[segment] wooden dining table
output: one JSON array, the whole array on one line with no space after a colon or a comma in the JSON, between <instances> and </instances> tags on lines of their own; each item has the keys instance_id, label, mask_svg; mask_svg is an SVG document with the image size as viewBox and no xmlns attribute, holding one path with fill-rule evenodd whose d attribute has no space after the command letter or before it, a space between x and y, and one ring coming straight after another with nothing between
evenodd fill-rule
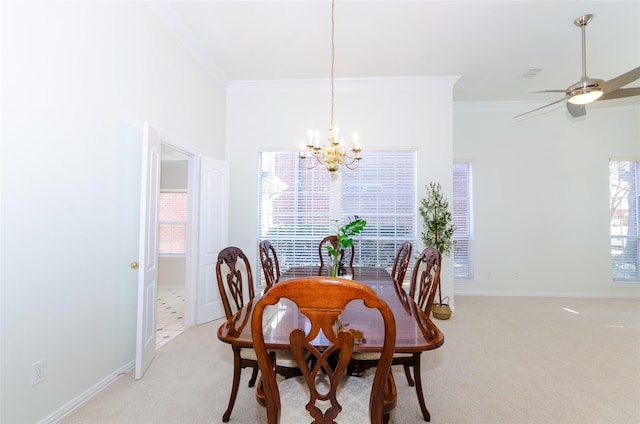
<instances>
[{"instance_id":1,"label":"wooden dining table","mask_svg":"<svg viewBox=\"0 0 640 424\"><path fill-rule=\"evenodd\" d=\"M380 267L347 267L346 277L367 284L387 303L393 312L396 324L396 339L395 352L412 354L417 396L424 419L429 422L430 416L424 400L420 375L420 360L422 352L436 349L444 343L444 335L408 295L404 289L397 288L387 270ZM382 352L383 324L380 316L362 305L362 302L354 301L349 304L340 317L340 324L353 332L355 336L354 352ZM263 330L266 347L270 349L289 349L289 334L294 328L304 327L306 319L291 301L284 299L263 315ZM255 297L219 327L217 335L220 340L240 348L253 348L250 320L256 298ZM296 278L313 276L328 275L330 267L308 266L298 266L289 269L281 275L280 281ZM318 345L322 346L322 340L318 339Z\"/></svg>"}]
</instances>

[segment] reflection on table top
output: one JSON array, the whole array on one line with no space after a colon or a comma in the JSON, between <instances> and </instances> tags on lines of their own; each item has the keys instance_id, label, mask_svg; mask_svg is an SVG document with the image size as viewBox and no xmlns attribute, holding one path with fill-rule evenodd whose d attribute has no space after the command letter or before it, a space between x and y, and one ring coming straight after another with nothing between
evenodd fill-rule
<instances>
[{"instance_id":1,"label":"reflection on table top","mask_svg":"<svg viewBox=\"0 0 640 424\"><path fill-rule=\"evenodd\" d=\"M377 293L392 309L396 322L396 352L414 353L434 349L442 345L444 341L444 336L431 320L423 313L407 295L405 291L396 289L390 275L384 268L374 267L354 267L346 269L354 280L367 284L374 289ZM364 308L361 301L354 301L349 304L340 318L341 325L354 331L359 343L354 347L354 351L382 351L382 320L375 312ZM263 326L264 337L268 348L287 348L289 344L289 334L295 328L305 328L307 322L306 317L299 312L295 304L285 299L271 307L269 311L265 311ZM256 297L218 329L218 338L224 342L241 347L252 347L250 317ZM328 275L328 268L316 266L292 267L281 275L281 280L322 275Z\"/></svg>"},{"instance_id":2,"label":"reflection on table top","mask_svg":"<svg viewBox=\"0 0 640 424\"><path fill-rule=\"evenodd\" d=\"M346 278L352 279L366 283L369 285L378 284L392 284L393 282L391 276L387 270L381 267L357 267L346 267L347 274ZM312 266L303 266L293 267L284 272L281 276L280 281L282 281L294 278L313 276L328 276L330 272L331 267L327 266L323 267L310 265Z\"/></svg>"}]
</instances>

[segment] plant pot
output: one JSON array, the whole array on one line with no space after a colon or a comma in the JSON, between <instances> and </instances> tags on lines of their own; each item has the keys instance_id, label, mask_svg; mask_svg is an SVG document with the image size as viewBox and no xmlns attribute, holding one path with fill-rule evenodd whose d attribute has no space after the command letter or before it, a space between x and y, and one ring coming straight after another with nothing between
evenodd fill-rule
<instances>
[{"instance_id":1,"label":"plant pot","mask_svg":"<svg viewBox=\"0 0 640 424\"><path fill-rule=\"evenodd\" d=\"M441 303L434 303L432 306L432 314L434 318L442 320L448 320L451 316L452 312L450 307L448 303L444 303L450 299L446 296Z\"/></svg>"}]
</instances>

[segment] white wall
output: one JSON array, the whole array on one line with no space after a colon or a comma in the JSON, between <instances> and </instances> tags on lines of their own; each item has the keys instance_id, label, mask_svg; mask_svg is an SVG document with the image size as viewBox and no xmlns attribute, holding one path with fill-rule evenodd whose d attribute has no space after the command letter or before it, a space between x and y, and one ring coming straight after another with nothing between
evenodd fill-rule
<instances>
[{"instance_id":1,"label":"white wall","mask_svg":"<svg viewBox=\"0 0 640 424\"><path fill-rule=\"evenodd\" d=\"M184 289L185 283L186 265L185 256L178 257L174 256L162 256L158 258L158 286L166 288L179 288Z\"/></svg>"},{"instance_id":2,"label":"white wall","mask_svg":"<svg viewBox=\"0 0 640 424\"><path fill-rule=\"evenodd\" d=\"M328 81L231 82L228 94L226 158L231 168L229 243L243 249L257 268L257 209L258 153L259 149L274 150L299 150L299 143L304 140L309 128L329 128L330 88ZM418 152L418 175L419 199L425 195L425 185L430 181L441 182L446 197L451 198L452 188L452 133L453 129L452 88L457 78L408 78L337 80L335 98L335 122L346 135L356 131L360 133L364 160L368 148L416 147ZM449 257L443 267L443 292L453 300L452 263ZM420 232L422 221L418 220Z\"/></svg>"},{"instance_id":3,"label":"white wall","mask_svg":"<svg viewBox=\"0 0 640 424\"><path fill-rule=\"evenodd\" d=\"M587 116L577 119L572 118L562 109L518 119L512 117L534 107L517 103L497 104L454 104L454 158L472 161L474 184L474 236L475 280L455 283L456 294L487 294L619 297L640 296L640 285L612 284L609 230L608 187L608 158L640 158L640 109L639 105L620 107L611 101L587 106Z\"/></svg>"},{"instance_id":4,"label":"white wall","mask_svg":"<svg viewBox=\"0 0 640 424\"><path fill-rule=\"evenodd\" d=\"M163 160L161 162L161 173L160 190L179 190L186 191L188 188L188 169L189 165L187 160Z\"/></svg>"},{"instance_id":5,"label":"white wall","mask_svg":"<svg viewBox=\"0 0 640 424\"><path fill-rule=\"evenodd\" d=\"M1 23L2 55L2 173L1 270L2 292L1 421L7 423L39 422L134 360L137 272L130 269L130 263L137 259L141 128L144 120L209 157L224 158L225 92L194 60L163 25L150 7L140 2L3 2ZM48 379L37 386L30 386L31 364L43 358L48 360Z\"/></svg>"}]
</instances>

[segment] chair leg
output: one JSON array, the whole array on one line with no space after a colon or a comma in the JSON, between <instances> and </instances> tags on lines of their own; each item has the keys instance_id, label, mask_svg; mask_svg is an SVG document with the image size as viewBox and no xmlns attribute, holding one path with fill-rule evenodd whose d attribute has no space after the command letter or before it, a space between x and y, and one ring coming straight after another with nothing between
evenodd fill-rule
<instances>
[{"instance_id":1,"label":"chair leg","mask_svg":"<svg viewBox=\"0 0 640 424\"><path fill-rule=\"evenodd\" d=\"M414 353L413 358L413 362L414 376L416 391L421 410L425 421L430 422L430 414L427 408L425 403L424 398L422 387L420 367L421 357L421 353Z\"/></svg>"},{"instance_id":2,"label":"chair leg","mask_svg":"<svg viewBox=\"0 0 640 424\"><path fill-rule=\"evenodd\" d=\"M259 367L254 367L252 373L251 379L249 381L248 387L254 387L258 375Z\"/></svg>"},{"instance_id":3,"label":"chair leg","mask_svg":"<svg viewBox=\"0 0 640 424\"><path fill-rule=\"evenodd\" d=\"M224 412L222 422L228 422L237 396L240 379L241 371L241 363L240 350L233 347L234 359L234 372L233 377L232 388L228 406L226 411Z\"/></svg>"},{"instance_id":4,"label":"chair leg","mask_svg":"<svg viewBox=\"0 0 640 424\"><path fill-rule=\"evenodd\" d=\"M397 390L394 377L392 372L390 370L385 387L385 394L383 404L383 424L388 424L390 421L390 412L396 407L397 403Z\"/></svg>"}]
</instances>

